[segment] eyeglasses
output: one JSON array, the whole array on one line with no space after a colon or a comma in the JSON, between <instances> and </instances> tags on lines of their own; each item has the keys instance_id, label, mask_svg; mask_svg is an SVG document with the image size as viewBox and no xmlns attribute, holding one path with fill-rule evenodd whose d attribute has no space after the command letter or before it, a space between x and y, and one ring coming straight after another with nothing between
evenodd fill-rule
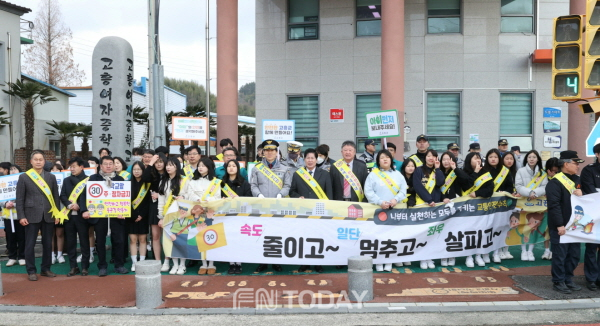
<instances>
[{"instance_id":1,"label":"eyeglasses","mask_svg":"<svg viewBox=\"0 0 600 326\"><path fill-rule=\"evenodd\" d=\"M236 157L236 155L234 154L224 154L224 157Z\"/></svg>"}]
</instances>

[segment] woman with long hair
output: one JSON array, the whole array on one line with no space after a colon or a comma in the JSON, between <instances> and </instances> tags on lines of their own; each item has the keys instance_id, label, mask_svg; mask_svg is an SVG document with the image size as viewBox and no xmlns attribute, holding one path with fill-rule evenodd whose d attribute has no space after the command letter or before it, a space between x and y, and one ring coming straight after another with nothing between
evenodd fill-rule
<instances>
[{"instance_id":1,"label":"woman with long hair","mask_svg":"<svg viewBox=\"0 0 600 326\"><path fill-rule=\"evenodd\" d=\"M170 236L173 241L174 233L172 232L179 231L185 227L181 225L181 221L179 219L175 219L167 223L163 223L165 217L171 205L177 197L179 197L182 189L187 181L185 177L182 176L182 171L179 160L175 158L169 158L166 163L165 167L166 173L163 174L160 181L158 192L158 208L159 226ZM182 275L186 272L185 262L186 258L173 258L173 266L169 273L173 275L174 274ZM165 253L165 261L163 264L163 269L166 265L168 267L170 256ZM172 247L175 248L175 242Z\"/></svg>"},{"instance_id":2,"label":"woman with long hair","mask_svg":"<svg viewBox=\"0 0 600 326\"><path fill-rule=\"evenodd\" d=\"M221 198L221 180L215 177L215 164L209 157L202 157L199 162L197 170L194 173L192 180L189 181L181 194L188 200L198 202L213 201ZM212 225L212 217L203 212L198 214L194 215L194 220L188 228L188 234L183 233L187 236L186 242L193 247L197 248L195 235L205 227ZM198 260L202 258L202 264L198 271L199 275L207 274L211 275L216 273L216 268L213 261L207 261L205 257L200 257L200 253L196 250L188 250L188 258Z\"/></svg>"},{"instance_id":3,"label":"woman with long hair","mask_svg":"<svg viewBox=\"0 0 600 326\"><path fill-rule=\"evenodd\" d=\"M127 232L130 242L130 252L132 263L131 271L135 271L135 265L137 261L139 247L139 261L144 261L146 257L147 251L146 241L149 228L148 218L150 205L150 200L151 196L149 194L151 186L151 182L143 183L142 176L145 168L142 162L136 160L132 167L131 192L131 218L127 219Z\"/></svg>"},{"instance_id":4,"label":"woman with long hair","mask_svg":"<svg viewBox=\"0 0 600 326\"><path fill-rule=\"evenodd\" d=\"M401 166L400 171L402 175L405 179L407 186L407 197L403 200L407 205L407 207L411 207L415 206L416 202L416 194L415 190L413 186L413 176L416 169L416 164L414 160L408 157ZM403 263L394 263L395 266L410 266L412 262L408 261Z\"/></svg>"},{"instance_id":5,"label":"woman with long hair","mask_svg":"<svg viewBox=\"0 0 600 326\"><path fill-rule=\"evenodd\" d=\"M469 181L463 185L463 195L467 195L472 198L481 197L488 198L493 195L493 179L491 174L483 169L482 164L482 159L479 153L475 152L471 152L466 156L463 169L466 174L469 175ZM485 266L485 263L480 254L477 254L473 256L467 256L465 263L467 267L474 267L474 256L478 266Z\"/></svg>"},{"instance_id":6,"label":"woman with long hair","mask_svg":"<svg viewBox=\"0 0 600 326\"><path fill-rule=\"evenodd\" d=\"M142 175L142 182L151 182L148 220L151 231L151 247L155 260L161 261L162 249L161 241L162 235L162 229L159 225L159 217L158 204L159 188L162 177L166 172L165 167L167 159L161 152L151 158ZM167 258L165 258L165 264L162 265L161 272L165 272L169 271L169 262Z\"/></svg>"},{"instance_id":7,"label":"woman with long hair","mask_svg":"<svg viewBox=\"0 0 600 326\"><path fill-rule=\"evenodd\" d=\"M425 152L425 160L424 164L415 170L413 178L413 186L417 194L416 201L416 205L420 205L425 204L431 207L435 206L437 202L440 202L442 197L440 188L444 183L445 180L444 175L440 169L440 163L438 159L438 153L434 150L430 149ZM436 267L432 259L428 260L421 260L420 265L421 269L432 269Z\"/></svg>"},{"instance_id":8,"label":"woman with long hair","mask_svg":"<svg viewBox=\"0 0 600 326\"><path fill-rule=\"evenodd\" d=\"M522 166L517 172L515 186L518 193L522 196L527 197L531 200L534 200L539 197L546 196L545 188L548 181L548 175L544 170L542 164L542 160L539 154L536 150L530 150L525 156ZM528 249L526 244L521 245L522 252L521 255L521 260L526 261L534 261L535 259L533 252L535 243L530 243ZM549 247L549 240L544 241L545 250L542 259L550 259L551 253Z\"/></svg>"}]
</instances>

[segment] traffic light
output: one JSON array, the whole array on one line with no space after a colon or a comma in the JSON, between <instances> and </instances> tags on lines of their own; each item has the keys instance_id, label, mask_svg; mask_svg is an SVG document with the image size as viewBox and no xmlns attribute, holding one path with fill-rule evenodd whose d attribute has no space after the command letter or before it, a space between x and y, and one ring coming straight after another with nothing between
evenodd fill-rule
<instances>
[{"instance_id":1,"label":"traffic light","mask_svg":"<svg viewBox=\"0 0 600 326\"><path fill-rule=\"evenodd\" d=\"M565 100L579 99L581 96L581 78L582 72L581 59L583 19L581 15L571 15L554 18L553 49L552 84L552 99Z\"/></svg>"},{"instance_id":2,"label":"traffic light","mask_svg":"<svg viewBox=\"0 0 600 326\"><path fill-rule=\"evenodd\" d=\"M586 5L586 14L587 18L586 27L586 41L585 45L586 49L585 54L585 72L584 76L585 88L592 89L600 89L600 1L594 0L587 0Z\"/></svg>"}]
</instances>

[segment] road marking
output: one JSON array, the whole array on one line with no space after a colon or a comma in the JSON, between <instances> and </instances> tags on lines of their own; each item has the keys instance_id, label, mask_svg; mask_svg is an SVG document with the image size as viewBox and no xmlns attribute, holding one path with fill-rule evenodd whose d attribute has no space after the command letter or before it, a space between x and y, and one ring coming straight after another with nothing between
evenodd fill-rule
<instances>
[{"instance_id":1,"label":"road marking","mask_svg":"<svg viewBox=\"0 0 600 326\"><path fill-rule=\"evenodd\" d=\"M280 286L284 287L288 286L284 283L280 283Z\"/></svg>"},{"instance_id":2,"label":"road marking","mask_svg":"<svg viewBox=\"0 0 600 326\"><path fill-rule=\"evenodd\" d=\"M431 284L437 284L437 281L435 279L431 278L427 278L427 281Z\"/></svg>"},{"instance_id":3,"label":"road marking","mask_svg":"<svg viewBox=\"0 0 600 326\"><path fill-rule=\"evenodd\" d=\"M443 273L450 273L450 272L447 268L443 267L442 270Z\"/></svg>"},{"instance_id":4,"label":"road marking","mask_svg":"<svg viewBox=\"0 0 600 326\"><path fill-rule=\"evenodd\" d=\"M389 297L410 296L427 296L450 295L499 295L518 294L519 292L509 287L476 287L472 288L421 288L407 289L402 291L402 293L394 293L385 295Z\"/></svg>"},{"instance_id":5,"label":"road marking","mask_svg":"<svg viewBox=\"0 0 600 326\"><path fill-rule=\"evenodd\" d=\"M212 294L208 294L205 292L171 292L164 297L169 298L187 299L206 300L213 300L222 297L230 296L230 292L216 292Z\"/></svg>"},{"instance_id":6,"label":"road marking","mask_svg":"<svg viewBox=\"0 0 600 326\"><path fill-rule=\"evenodd\" d=\"M205 283L202 281L200 281L195 284L191 286L193 287L199 287L203 285Z\"/></svg>"},{"instance_id":7,"label":"road marking","mask_svg":"<svg viewBox=\"0 0 600 326\"><path fill-rule=\"evenodd\" d=\"M497 280L492 277L487 277L487 279L491 282L497 282Z\"/></svg>"},{"instance_id":8,"label":"road marking","mask_svg":"<svg viewBox=\"0 0 600 326\"><path fill-rule=\"evenodd\" d=\"M408 268L404 268L404 273L408 274L412 274L413 272L412 270Z\"/></svg>"},{"instance_id":9,"label":"road marking","mask_svg":"<svg viewBox=\"0 0 600 326\"><path fill-rule=\"evenodd\" d=\"M191 282L189 281L187 281L180 284L182 285L180 286L184 287L188 287Z\"/></svg>"},{"instance_id":10,"label":"road marking","mask_svg":"<svg viewBox=\"0 0 600 326\"><path fill-rule=\"evenodd\" d=\"M241 287L243 286L246 286L247 284L247 282L246 281L242 281L237 285Z\"/></svg>"},{"instance_id":11,"label":"road marking","mask_svg":"<svg viewBox=\"0 0 600 326\"><path fill-rule=\"evenodd\" d=\"M501 271L500 270L494 267L489 267L490 270L497 272Z\"/></svg>"},{"instance_id":12,"label":"road marking","mask_svg":"<svg viewBox=\"0 0 600 326\"><path fill-rule=\"evenodd\" d=\"M227 283L228 288L229 287L231 287L235 286L235 283L237 282L233 281L231 281Z\"/></svg>"},{"instance_id":13,"label":"road marking","mask_svg":"<svg viewBox=\"0 0 600 326\"><path fill-rule=\"evenodd\" d=\"M397 283L395 279L388 279L388 284L396 284Z\"/></svg>"},{"instance_id":14,"label":"road marking","mask_svg":"<svg viewBox=\"0 0 600 326\"><path fill-rule=\"evenodd\" d=\"M462 273L462 270L459 268L455 267L454 270L454 272L458 273Z\"/></svg>"},{"instance_id":15,"label":"road marking","mask_svg":"<svg viewBox=\"0 0 600 326\"><path fill-rule=\"evenodd\" d=\"M475 280L479 282L485 282L485 280L483 278L479 277L475 277Z\"/></svg>"},{"instance_id":16,"label":"road marking","mask_svg":"<svg viewBox=\"0 0 600 326\"><path fill-rule=\"evenodd\" d=\"M499 266L502 271L509 271L509 269L508 268L503 266Z\"/></svg>"},{"instance_id":17,"label":"road marking","mask_svg":"<svg viewBox=\"0 0 600 326\"><path fill-rule=\"evenodd\" d=\"M397 270L399 269L394 268L392 269L392 273L397 274L401 273Z\"/></svg>"},{"instance_id":18,"label":"road marking","mask_svg":"<svg viewBox=\"0 0 600 326\"><path fill-rule=\"evenodd\" d=\"M438 278L439 282L442 283L447 284L448 282L448 280L444 278Z\"/></svg>"},{"instance_id":19,"label":"road marking","mask_svg":"<svg viewBox=\"0 0 600 326\"><path fill-rule=\"evenodd\" d=\"M324 280L321 280L319 284L321 286L328 285L328 281Z\"/></svg>"},{"instance_id":20,"label":"road marking","mask_svg":"<svg viewBox=\"0 0 600 326\"><path fill-rule=\"evenodd\" d=\"M271 287L276 286L276 281L271 281L268 283L269 284L267 285Z\"/></svg>"},{"instance_id":21,"label":"road marking","mask_svg":"<svg viewBox=\"0 0 600 326\"><path fill-rule=\"evenodd\" d=\"M376 281L376 283L381 284L386 284L382 279L378 278L374 281Z\"/></svg>"},{"instance_id":22,"label":"road marking","mask_svg":"<svg viewBox=\"0 0 600 326\"><path fill-rule=\"evenodd\" d=\"M314 280L308 280L307 285L316 285Z\"/></svg>"}]
</instances>

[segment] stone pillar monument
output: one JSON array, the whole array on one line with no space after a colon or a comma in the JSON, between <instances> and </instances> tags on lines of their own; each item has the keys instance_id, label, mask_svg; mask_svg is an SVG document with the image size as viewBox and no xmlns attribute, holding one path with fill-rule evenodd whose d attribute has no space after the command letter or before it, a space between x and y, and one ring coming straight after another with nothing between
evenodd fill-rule
<instances>
[{"instance_id":1,"label":"stone pillar monument","mask_svg":"<svg viewBox=\"0 0 600 326\"><path fill-rule=\"evenodd\" d=\"M92 149L95 157L100 148L106 147L112 152L112 156L122 157L128 164L132 163L131 159L134 142L133 104L132 102L134 77L133 72L133 51L130 43L119 37L109 36L101 39L94 48L92 60L92 87L93 91L92 114Z\"/></svg>"}]
</instances>

